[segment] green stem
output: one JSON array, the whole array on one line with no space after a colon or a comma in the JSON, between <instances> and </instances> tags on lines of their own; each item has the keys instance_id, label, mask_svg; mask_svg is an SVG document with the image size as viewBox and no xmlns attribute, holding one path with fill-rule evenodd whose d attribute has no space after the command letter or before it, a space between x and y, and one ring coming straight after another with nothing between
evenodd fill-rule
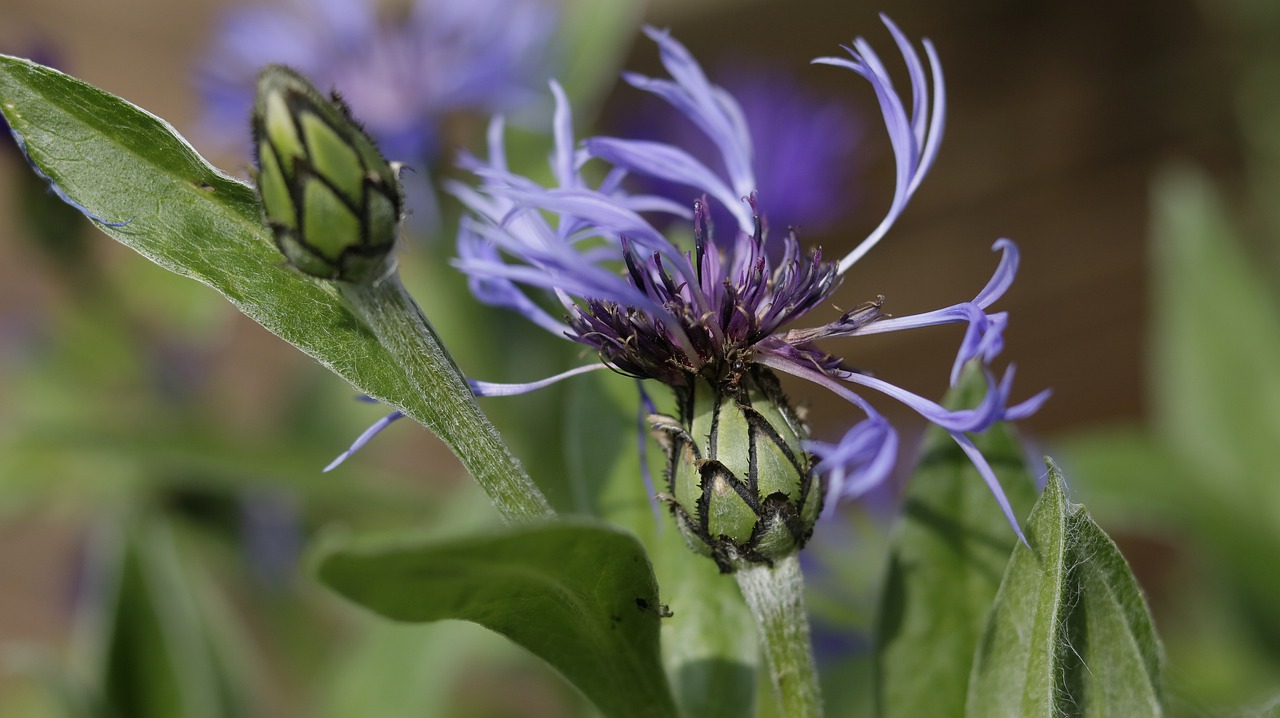
<instances>
[{"instance_id":1,"label":"green stem","mask_svg":"<svg viewBox=\"0 0 1280 718\"><path fill-rule=\"evenodd\" d=\"M503 517L511 522L554 516L553 511L543 495L504 442L496 429L477 404L464 376L441 342L425 316L403 286L398 275L394 274L372 285L340 284L345 299L388 351L396 358L419 400L411 405L393 404L396 408L423 424L446 443L489 496Z\"/></svg>"},{"instance_id":2,"label":"green stem","mask_svg":"<svg viewBox=\"0 0 1280 718\"><path fill-rule=\"evenodd\" d=\"M807 614L804 601L804 583L797 552L769 565L750 564L739 568L735 573L741 591L757 622L757 629L767 658L780 715L786 718L819 718L822 714L822 703L810 640Z\"/></svg>"}]
</instances>

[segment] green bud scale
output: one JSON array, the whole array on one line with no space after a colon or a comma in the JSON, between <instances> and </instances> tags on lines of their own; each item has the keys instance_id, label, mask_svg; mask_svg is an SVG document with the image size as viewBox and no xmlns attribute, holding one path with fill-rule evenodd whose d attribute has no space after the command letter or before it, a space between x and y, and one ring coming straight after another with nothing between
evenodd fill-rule
<instances>
[{"instance_id":1,"label":"green bud scale","mask_svg":"<svg viewBox=\"0 0 1280 718\"><path fill-rule=\"evenodd\" d=\"M823 495L821 480L812 470L812 460L801 444L809 434L806 426L788 402L771 370L753 364L723 381L690 374L687 381L674 387L680 416L651 415L654 432L668 455L667 479L669 493L661 497L670 504L680 530L693 550L713 558L724 573L732 572L744 562L769 563L798 551L808 540L821 510Z\"/></svg>"},{"instance_id":2,"label":"green bud scale","mask_svg":"<svg viewBox=\"0 0 1280 718\"><path fill-rule=\"evenodd\" d=\"M361 283L373 282L389 274L394 268L393 250L403 209L403 198L395 167L387 162L338 96L325 97L300 74L279 64L266 67L260 75L252 121L258 171L256 179L264 220L272 230L277 246L292 266L306 274L320 278Z\"/></svg>"}]
</instances>

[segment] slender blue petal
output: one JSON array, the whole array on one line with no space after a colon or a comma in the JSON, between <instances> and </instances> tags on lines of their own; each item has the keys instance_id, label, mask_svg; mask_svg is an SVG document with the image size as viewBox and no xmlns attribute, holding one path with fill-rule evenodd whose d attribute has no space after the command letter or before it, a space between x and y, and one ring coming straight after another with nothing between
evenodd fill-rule
<instances>
[{"instance_id":1,"label":"slender blue petal","mask_svg":"<svg viewBox=\"0 0 1280 718\"><path fill-rule=\"evenodd\" d=\"M507 384L468 380L473 393L478 397L493 397L518 395L544 388L565 379L592 371L603 369L605 365L597 363L578 367L544 379L527 383Z\"/></svg>"},{"instance_id":2,"label":"slender blue petal","mask_svg":"<svg viewBox=\"0 0 1280 718\"><path fill-rule=\"evenodd\" d=\"M657 412L656 406L645 389L642 381L635 380L639 398L637 425L638 450L640 473L648 496L656 498L657 493L648 461L647 438L649 431L649 417ZM656 523L658 532L662 533L663 527L659 506L656 501L649 501L650 507Z\"/></svg>"},{"instance_id":3,"label":"slender blue petal","mask_svg":"<svg viewBox=\"0 0 1280 718\"><path fill-rule=\"evenodd\" d=\"M856 424L835 444L816 441L805 442L805 448L820 460L813 470L827 475L827 491L823 513L824 517L832 516L838 501L857 498L886 480L892 471L897 459L898 441L896 432L882 416L875 414Z\"/></svg>"},{"instance_id":4,"label":"slender blue petal","mask_svg":"<svg viewBox=\"0 0 1280 718\"><path fill-rule=\"evenodd\" d=\"M992 362L1003 350L1003 331L1007 323L1007 313L1002 312L987 314L983 311L1002 296L1013 282L1019 262L1017 246L1009 239L999 239L992 249L1003 252L999 264L991 279L974 300L919 314L885 319L869 323L852 325L847 329L833 329L826 332L825 336L849 336L881 333L953 323L968 322L966 333L953 363L950 380L953 386L958 380L963 366L972 359L981 358L985 364Z\"/></svg>"},{"instance_id":5,"label":"slender blue petal","mask_svg":"<svg viewBox=\"0 0 1280 718\"><path fill-rule=\"evenodd\" d=\"M709 81L701 67L684 46L672 38L667 31L646 26L645 33L658 44L663 65L675 82L628 73L623 78L634 86L663 98L697 125L717 147L728 173L729 184L735 197L744 197L758 188L753 171L753 150L749 131L741 108L732 96ZM754 221L749 212L732 201L721 200L737 219L741 231L751 233Z\"/></svg>"},{"instance_id":6,"label":"slender blue petal","mask_svg":"<svg viewBox=\"0 0 1280 718\"><path fill-rule=\"evenodd\" d=\"M936 53L928 39L923 42L932 75L933 94L931 102L927 89L929 83L918 55L908 40L887 17L882 16L902 54L912 82L912 109L909 115L893 85L886 68L865 40L857 37L852 48L845 48L852 59L829 57L816 58L813 62L850 69L868 80L877 96L894 153L896 172L895 193L889 210L878 226L852 251L841 260L838 271L844 272L881 240L900 215L935 160L945 125L945 85Z\"/></svg>"},{"instance_id":7,"label":"slender blue petal","mask_svg":"<svg viewBox=\"0 0 1280 718\"><path fill-rule=\"evenodd\" d=\"M740 197L709 168L684 150L661 142L630 140L607 137L597 137L586 140L586 147L593 156L618 166L622 166L653 177L690 186L707 193L727 207L741 204Z\"/></svg>"},{"instance_id":8,"label":"slender blue petal","mask_svg":"<svg viewBox=\"0 0 1280 718\"><path fill-rule=\"evenodd\" d=\"M1003 252L997 269L988 283L975 299L974 303L984 310L1001 297L1013 283L1019 263L1019 254L1016 244L1009 239L1001 238L994 243L992 249Z\"/></svg>"},{"instance_id":9,"label":"slender blue petal","mask_svg":"<svg viewBox=\"0 0 1280 718\"><path fill-rule=\"evenodd\" d=\"M1002 487L986 459L969 438L961 433L951 432L951 437L962 449L979 472L1001 509L1014 532L1025 546L1030 547Z\"/></svg>"},{"instance_id":10,"label":"slender blue petal","mask_svg":"<svg viewBox=\"0 0 1280 718\"><path fill-rule=\"evenodd\" d=\"M336 468L364 446L378 434L396 421L403 417L403 413L397 410L392 412L376 422L362 433L351 445L347 450L342 453L322 470L326 473Z\"/></svg>"},{"instance_id":11,"label":"slender blue petal","mask_svg":"<svg viewBox=\"0 0 1280 718\"><path fill-rule=\"evenodd\" d=\"M490 275L468 274L468 283L473 295L483 303L513 310L553 334L564 336L571 330L567 325L552 318L547 312L537 305L509 279ZM494 245L465 227L459 230L458 249L460 259L464 261L471 259L493 262L501 262Z\"/></svg>"}]
</instances>

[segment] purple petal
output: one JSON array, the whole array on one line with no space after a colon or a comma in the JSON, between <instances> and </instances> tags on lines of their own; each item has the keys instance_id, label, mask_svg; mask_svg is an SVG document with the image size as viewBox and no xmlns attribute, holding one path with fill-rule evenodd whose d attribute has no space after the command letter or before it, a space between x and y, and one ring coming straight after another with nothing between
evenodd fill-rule
<instances>
[{"instance_id":1,"label":"purple petal","mask_svg":"<svg viewBox=\"0 0 1280 718\"><path fill-rule=\"evenodd\" d=\"M951 432L951 437L962 449L979 472L1018 538L1025 546L1030 547L999 481L985 458L968 437L956 432Z\"/></svg>"},{"instance_id":2,"label":"purple petal","mask_svg":"<svg viewBox=\"0 0 1280 718\"><path fill-rule=\"evenodd\" d=\"M805 442L805 448L820 459L814 470L827 475L827 491L823 516L830 517L838 500L856 498L884 481L890 474L896 462L898 445L897 434L883 417L876 414L856 424L835 444L813 441Z\"/></svg>"},{"instance_id":3,"label":"purple petal","mask_svg":"<svg viewBox=\"0 0 1280 718\"><path fill-rule=\"evenodd\" d=\"M645 390L641 380L636 380L636 385L639 396L638 419L638 445L639 467L642 479L648 496L652 498L657 495L649 464L647 451L648 443L649 426L648 417L657 411L655 404ZM661 512L657 501L652 499L649 503L656 523L657 531L661 534L665 524L661 519Z\"/></svg>"},{"instance_id":4,"label":"purple petal","mask_svg":"<svg viewBox=\"0 0 1280 718\"><path fill-rule=\"evenodd\" d=\"M509 279L472 272L468 277L468 283L473 295L483 303L513 310L541 327L558 336L563 336L571 330L567 325L552 318L547 312L537 305ZM494 245L466 228L467 222L460 229L457 243L459 256L461 260L476 259L497 263L502 262Z\"/></svg>"},{"instance_id":5,"label":"purple petal","mask_svg":"<svg viewBox=\"0 0 1280 718\"><path fill-rule=\"evenodd\" d=\"M1001 297L1013 283L1019 264L1019 254L1016 244L1009 239L1001 238L994 243L992 249L1002 251L1000 262L995 272L987 284L974 300L975 304L984 310Z\"/></svg>"},{"instance_id":6,"label":"purple petal","mask_svg":"<svg viewBox=\"0 0 1280 718\"><path fill-rule=\"evenodd\" d=\"M953 323L968 322L966 332L953 364L950 379L952 386L957 382L963 367L968 361L980 357L985 364L993 361L1003 349L1003 331L1007 324L1007 312L987 314L983 311L1002 296L1015 279L1019 261L1017 246L1011 240L999 239L992 248L1003 252L1000 261L991 279L974 300L919 314L885 319L852 327L846 332L832 331L829 336L849 336L874 334Z\"/></svg>"},{"instance_id":7,"label":"purple petal","mask_svg":"<svg viewBox=\"0 0 1280 718\"><path fill-rule=\"evenodd\" d=\"M684 150L665 143L639 140L626 140L608 137L596 137L586 141L587 149L594 157L660 179L687 185L714 197L726 206L738 204L738 195L709 168Z\"/></svg>"},{"instance_id":8,"label":"purple petal","mask_svg":"<svg viewBox=\"0 0 1280 718\"><path fill-rule=\"evenodd\" d=\"M527 383L518 383L510 384L486 382L474 380L468 380L474 394L478 397L500 397L518 395L544 388L565 379L607 367L602 362L578 367L544 379Z\"/></svg>"},{"instance_id":9,"label":"purple petal","mask_svg":"<svg viewBox=\"0 0 1280 718\"><path fill-rule=\"evenodd\" d=\"M572 112L566 94L558 82L552 80L549 84L555 100L555 108L553 120L553 133L555 141L555 152L553 156L553 169L559 185L564 188L580 186L581 182L577 172L574 156L574 136L572 120Z\"/></svg>"},{"instance_id":10,"label":"purple petal","mask_svg":"<svg viewBox=\"0 0 1280 718\"><path fill-rule=\"evenodd\" d=\"M856 39L853 48L845 48L852 59L825 57L815 59L813 63L831 65L850 69L868 80L877 96L895 157L896 175L894 196L889 210L878 226L852 251L840 261L839 270L842 274L879 241L901 214L936 158L945 124L945 88L940 65L932 46L927 40L923 42L933 77L933 97L931 102L927 93L928 81L918 54L905 37L887 17L881 16L902 53L912 84L912 112L910 116L894 89L887 70L870 46L861 38Z\"/></svg>"},{"instance_id":11,"label":"purple petal","mask_svg":"<svg viewBox=\"0 0 1280 718\"><path fill-rule=\"evenodd\" d=\"M367 429L352 443L350 447L323 469L326 473L336 468L364 446L373 438L383 430L405 415L397 410L380 419Z\"/></svg>"},{"instance_id":12,"label":"purple petal","mask_svg":"<svg viewBox=\"0 0 1280 718\"><path fill-rule=\"evenodd\" d=\"M632 73L624 73L624 79L637 88L657 95L668 102L700 128L719 150L728 174L733 197L743 197L758 188L753 169L753 151L751 139L741 107L729 93L709 82L701 67L684 46L672 38L667 31L646 26L645 33L659 45L661 61L675 82L647 77ZM724 203L734 213L742 231L751 232L754 221L748 212L730 199Z\"/></svg>"},{"instance_id":13,"label":"purple petal","mask_svg":"<svg viewBox=\"0 0 1280 718\"><path fill-rule=\"evenodd\" d=\"M893 398L915 411L932 423L952 432L983 432L1003 416L1002 396L994 379L990 373L986 372L988 390L979 406L974 409L949 410L934 402L883 380L854 372L837 372L838 377L846 381L868 387Z\"/></svg>"}]
</instances>

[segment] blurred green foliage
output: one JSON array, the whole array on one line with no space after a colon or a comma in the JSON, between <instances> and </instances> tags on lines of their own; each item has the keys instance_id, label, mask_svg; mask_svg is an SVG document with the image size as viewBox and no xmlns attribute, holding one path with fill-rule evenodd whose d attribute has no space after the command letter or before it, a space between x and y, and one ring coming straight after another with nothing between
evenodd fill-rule
<instances>
[{"instance_id":1,"label":"blurred green foliage","mask_svg":"<svg viewBox=\"0 0 1280 718\"><path fill-rule=\"evenodd\" d=\"M1272 715L1280 695L1280 575L1270 564L1280 552L1280 472L1274 457L1280 422L1280 217L1275 199L1280 183L1280 5L1253 0L1203 4L1231 54L1246 175L1242 193L1229 190L1206 171L1184 163L1169 167L1152 181L1150 250L1149 420L1145 426L1116 426L1093 430L1063 442L1062 455L1075 491L1138 561L1169 656L1167 678L1171 715Z\"/></svg>"}]
</instances>

